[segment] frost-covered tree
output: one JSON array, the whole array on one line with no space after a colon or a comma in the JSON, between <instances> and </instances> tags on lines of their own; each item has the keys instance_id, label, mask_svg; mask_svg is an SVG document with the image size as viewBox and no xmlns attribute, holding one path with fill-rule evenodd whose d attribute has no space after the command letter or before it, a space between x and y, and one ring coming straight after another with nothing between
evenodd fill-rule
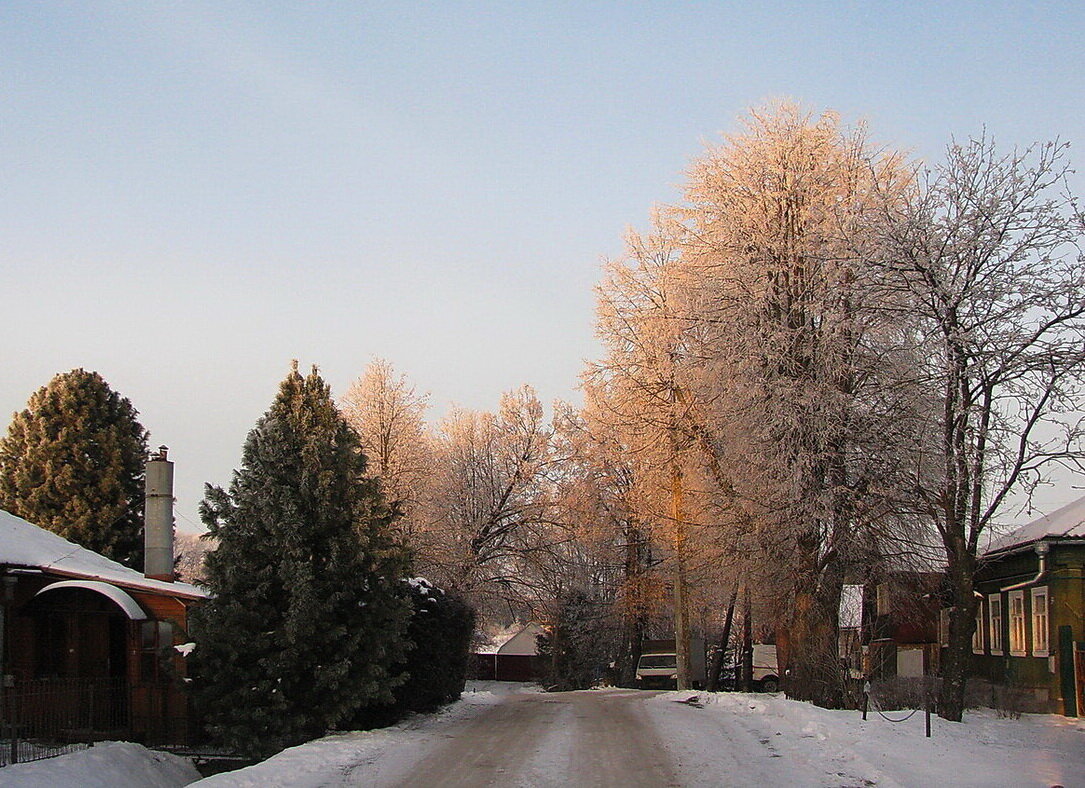
<instances>
[{"instance_id":1,"label":"frost-covered tree","mask_svg":"<svg viewBox=\"0 0 1085 788\"><path fill-rule=\"evenodd\" d=\"M675 212L687 229L680 245L689 280L689 310L696 325L691 352L702 375L690 387L712 406L710 425L733 470L731 476L768 567L775 567L782 602L779 612L788 639L789 694L831 705L839 703L843 685L836 656L835 622L844 573L870 559L890 519L885 492L901 481L894 458L899 419L892 387L904 330L899 312L887 308L875 260L881 257L874 226L885 203L899 200L911 183L896 154L872 149L861 130L848 132L831 113L814 118L793 105L785 104L751 113L742 132L711 148L693 166L686 191L687 205Z\"/></svg>"},{"instance_id":2,"label":"frost-covered tree","mask_svg":"<svg viewBox=\"0 0 1085 788\"><path fill-rule=\"evenodd\" d=\"M133 567L142 568L143 479L148 437L131 402L114 391L97 372L77 369L58 375L31 396L26 409L14 415L5 438L0 441L0 507L83 546Z\"/></svg>"},{"instance_id":3,"label":"frost-covered tree","mask_svg":"<svg viewBox=\"0 0 1085 788\"><path fill-rule=\"evenodd\" d=\"M989 529L1016 493L1029 493L1058 465L1080 469L1085 455L1080 409L1085 367L1085 223L1073 195L1066 190L1066 146L1052 143L1000 154L990 139L981 138L949 147L946 161L934 169L904 204L887 203L886 276L905 298L916 324L915 355L926 362L917 369L916 384L929 392L931 407L919 410L909 426L922 440L913 468L909 505L934 525L943 548L952 595L949 644L944 661L939 713L950 720L961 720L977 603L972 582Z\"/></svg>"},{"instance_id":4,"label":"frost-covered tree","mask_svg":"<svg viewBox=\"0 0 1085 788\"><path fill-rule=\"evenodd\" d=\"M538 578L527 570L526 558L546 544L549 534L551 496L546 472L552 460L551 429L545 420L542 406L531 387L525 386L502 396L498 413L456 410L443 420L436 430L432 479L426 502L425 533L421 536L418 557L420 569L444 587L462 594L484 615L498 606L513 607L518 614L538 596Z\"/></svg>"},{"instance_id":5,"label":"frost-covered tree","mask_svg":"<svg viewBox=\"0 0 1085 788\"><path fill-rule=\"evenodd\" d=\"M196 687L209 733L228 746L262 755L319 735L345 721L366 704L391 703L393 689L401 679L394 667L403 661L409 604L400 581L407 569L403 550L392 541L392 517L375 480L366 475L366 460L356 435L333 404L328 387L315 370L302 378L295 364L271 406L247 437L241 462L228 491L208 485L200 513L218 546L206 558L206 582L212 597L194 613Z\"/></svg>"},{"instance_id":6,"label":"frost-covered tree","mask_svg":"<svg viewBox=\"0 0 1085 788\"><path fill-rule=\"evenodd\" d=\"M397 521L397 528L409 545L413 542L413 536L420 526L418 506L432 474L432 452L424 421L429 397L425 394L420 394L404 375L397 374L391 363L377 358L367 366L361 377L352 384L342 400L343 416L359 435L362 448L368 459L368 473L379 480L386 499L400 509L401 516Z\"/></svg>"}]
</instances>

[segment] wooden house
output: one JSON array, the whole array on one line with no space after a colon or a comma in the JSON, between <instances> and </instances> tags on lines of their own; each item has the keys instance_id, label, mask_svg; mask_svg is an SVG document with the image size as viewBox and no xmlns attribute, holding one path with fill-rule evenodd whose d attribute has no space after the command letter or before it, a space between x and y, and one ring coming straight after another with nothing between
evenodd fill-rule
<instances>
[{"instance_id":1,"label":"wooden house","mask_svg":"<svg viewBox=\"0 0 1085 788\"><path fill-rule=\"evenodd\" d=\"M3 678L0 721L20 737L57 737L75 740L120 738L157 743L184 743L188 732L188 701L184 691L188 614L190 608L208 595L194 586L169 580L168 572L151 578L73 543L0 509L0 638L0 674Z\"/></svg>"},{"instance_id":2,"label":"wooden house","mask_svg":"<svg viewBox=\"0 0 1085 788\"><path fill-rule=\"evenodd\" d=\"M976 618L976 633L973 639L973 674L993 684L1026 690L1031 699L1030 707L1075 716L1085 713L1085 630L1085 497L1050 514L1039 518L994 541L986 551L974 586L981 599Z\"/></svg>"},{"instance_id":3,"label":"wooden house","mask_svg":"<svg viewBox=\"0 0 1085 788\"><path fill-rule=\"evenodd\" d=\"M937 638L941 588L944 581L942 573L932 571L894 570L885 572L878 583L844 586L838 618L839 647L838 654L852 679L916 679L937 675L940 664Z\"/></svg>"}]
</instances>

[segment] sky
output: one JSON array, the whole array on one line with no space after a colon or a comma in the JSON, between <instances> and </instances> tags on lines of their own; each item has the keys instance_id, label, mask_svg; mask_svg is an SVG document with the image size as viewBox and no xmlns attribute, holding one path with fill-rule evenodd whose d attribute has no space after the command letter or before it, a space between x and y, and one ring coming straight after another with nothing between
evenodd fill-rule
<instances>
[{"instance_id":1,"label":"sky","mask_svg":"<svg viewBox=\"0 0 1085 788\"><path fill-rule=\"evenodd\" d=\"M789 96L816 113L832 108L849 124L865 120L873 140L935 162L947 142L988 130L1004 148L1055 138L1085 143L1085 4L1070 2L841 3L505 2L492 3L50 2L8 0L0 7L0 426L56 373L79 367L97 370L137 408L154 445L166 444L176 465L178 526L196 531L204 482L227 485L248 431L269 405L292 360L318 365L338 397L374 357L386 358L432 398L434 419L452 406L494 409L501 393L528 382L544 400L580 400L576 385L585 361L600 353L593 335L594 294L603 258L620 255L627 226L644 226L653 204L679 201L684 171L709 143L719 142L749 108ZM1064 485L1045 493L1041 506L1065 504L1081 493Z\"/></svg>"}]
</instances>

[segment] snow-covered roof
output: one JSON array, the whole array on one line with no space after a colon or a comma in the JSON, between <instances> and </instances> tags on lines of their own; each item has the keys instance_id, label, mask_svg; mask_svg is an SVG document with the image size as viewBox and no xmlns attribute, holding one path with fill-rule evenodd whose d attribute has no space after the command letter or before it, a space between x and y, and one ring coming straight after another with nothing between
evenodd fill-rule
<instances>
[{"instance_id":1,"label":"snow-covered roof","mask_svg":"<svg viewBox=\"0 0 1085 788\"><path fill-rule=\"evenodd\" d=\"M492 654L501 653L506 654L519 652L515 651L503 650L509 643L527 632L528 634L525 638L521 638L521 641L529 639L534 643L534 637L543 631L539 624L532 622L525 625L518 621L497 631L485 636L485 641L472 649L473 653L480 654Z\"/></svg>"},{"instance_id":2,"label":"snow-covered roof","mask_svg":"<svg viewBox=\"0 0 1085 788\"><path fill-rule=\"evenodd\" d=\"M985 553L989 555L1050 538L1085 538L1085 496L1049 514L1032 521L1009 533L992 541Z\"/></svg>"},{"instance_id":3,"label":"snow-covered roof","mask_svg":"<svg viewBox=\"0 0 1085 788\"><path fill-rule=\"evenodd\" d=\"M147 578L143 574L62 538L62 537L0 509L0 565L22 568L45 570L56 575L102 581L119 586L186 598L206 598L208 594L196 587L185 583L160 581Z\"/></svg>"},{"instance_id":4,"label":"snow-covered roof","mask_svg":"<svg viewBox=\"0 0 1085 788\"><path fill-rule=\"evenodd\" d=\"M496 653L503 655L512 655L533 656L537 654L537 636L543 632L542 626L536 623L529 623L497 649Z\"/></svg>"}]
</instances>

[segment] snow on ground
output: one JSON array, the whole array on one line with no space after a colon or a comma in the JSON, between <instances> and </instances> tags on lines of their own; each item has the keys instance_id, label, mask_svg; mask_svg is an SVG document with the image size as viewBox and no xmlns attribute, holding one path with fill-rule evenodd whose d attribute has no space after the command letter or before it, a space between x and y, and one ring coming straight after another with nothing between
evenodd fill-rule
<instances>
[{"instance_id":1,"label":"snow on ground","mask_svg":"<svg viewBox=\"0 0 1085 788\"><path fill-rule=\"evenodd\" d=\"M917 712L904 722L892 723L872 711L864 723L859 712L827 710L772 694L667 692L650 699L646 706L663 739L672 743L670 750L684 786L735 784L785 784L797 786L908 786L937 785L970 786L1085 786L1085 722L1056 715L1022 715L1020 720L1001 719L989 710L966 713L964 723L951 723L932 715L932 738L926 738L923 712ZM704 708L680 703L696 694ZM886 712L886 716L902 720L908 712Z\"/></svg>"},{"instance_id":2,"label":"snow on ground","mask_svg":"<svg viewBox=\"0 0 1085 788\"><path fill-rule=\"evenodd\" d=\"M49 759L0 768L0 786L18 786L22 788L65 788L69 786L84 788L176 788L187 785L201 777L189 759L166 753L149 750L141 745L124 742L103 742L85 750Z\"/></svg>"},{"instance_id":3,"label":"snow on ground","mask_svg":"<svg viewBox=\"0 0 1085 788\"><path fill-rule=\"evenodd\" d=\"M1053 715L1023 715L1020 720L1002 719L991 711L968 712L964 723L951 723L932 716L932 739L925 738L922 711L896 724L872 711L865 722L859 712L827 710L774 695L733 693L648 692L612 689L586 693L548 695L529 685L472 681L461 700L434 715L417 715L394 727L370 731L334 734L285 751L251 767L210 777L198 783L202 788L285 786L399 785L428 756L452 738L465 736L462 725L518 694L515 708L494 709L495 719L513 734L481 759L518 785L566 785L585 777L585 764L597 764L612 746L592 738L620 715L641 731L628 744L651 761L639 769L670 760L676 783L683 786L785 785L794 786L1085 786L1085 722ZM188 761L131 744L109 743L56 759L0 769L0 786L96 786L153 788L181 786L198 777ZM894 711L886 716L901 720L907 713ZM701 706L683 702L695 696ZM504 764L504 754L517 763ZM610 759L627 757L615 751ZM587 698L599 700L585 707Z\"/></svg>"},{"instance_id":4,"label":"snow on ground","mask_svg":"<svg viewBox=\"0 0 1085 788\"><path fill-rule=\"evenodd\" d=\"M383 784L395 784L397 775L404 774L425 755L440 727L452 721L465 720L502 701L511 693L540 691L527 685L489 681L470 681L461 699L434 714L413 716L394 726L376 730L333 734L283 751L267 760L249 767L209 777L196 784L202 788L273 788L279 786L301 788L352 784L352 773L361 769Z\"/></svg>"}]
</instances>

